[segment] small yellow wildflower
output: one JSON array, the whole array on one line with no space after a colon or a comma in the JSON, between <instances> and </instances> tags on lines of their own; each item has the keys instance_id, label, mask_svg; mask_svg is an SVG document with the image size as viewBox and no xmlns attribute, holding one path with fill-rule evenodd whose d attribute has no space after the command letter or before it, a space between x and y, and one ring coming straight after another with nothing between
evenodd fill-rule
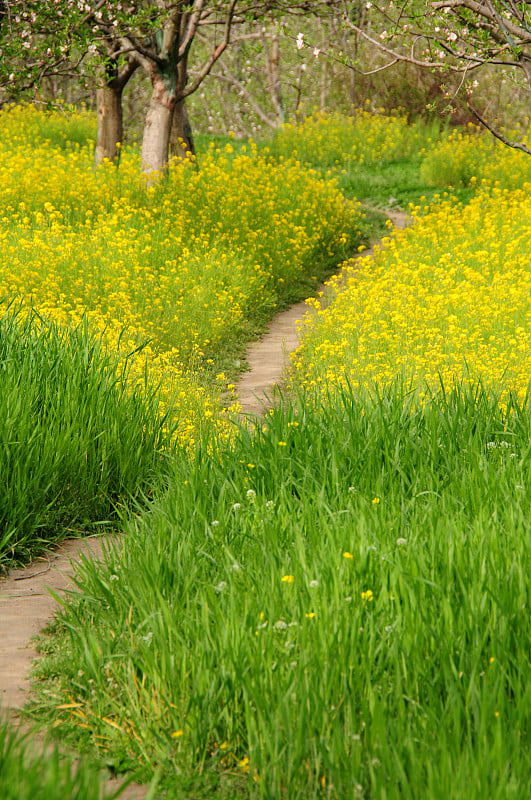
<instances>
[{"instance_id":1,"label":"small yellow wildflower","mask_svg":"<svg viewBox=\"0 0 531 800\"><path fill-rule=\"evenodd\" d=\"M315 615L315 612L307 612L305 615L305 617L309 619L313 619Z\"/></svg>"},{"instance_id":2,"label":"small yellow wildflower","mask_svg":"<svg viewBox=\"0 0 531 800\"><path fill-rule=\"evenodd\" d=\"M379 504L380 502L380 498L378 497L374 497L372 500L372 504L375 505Z\"/></svg>"},{"instance_id":3,"label":"small yellow wildflower","mask_svg":"<svg viewBox=\"0 0 531 800\"><path fill-rule=\"evenodd\" d=\"M354 559L354 555L347 551L346 551L344 552L343 553L343 558L352 560Z\"/></svg>"},{"instance_id":4,"label":"small yellow wildflower","mask_svg":"<svg viewBox=\"0 0 531 800\"><path fill-rule=\"evenodd\" d=\"M288 575L284 575L281 579L282 582L289 583L293 583L294 581L294 576L290 574L286 574Z\"/></svg>"},{"instance_id":5,"label":"small yellow wildflower","mask_svg":"<svg viewBox=\"0 0 531 800\"><path fill-rule=\"evenodd\" d=\"M369 590L362 592L361 595L362 600L369 601L367 602L373 601L374 598L372 590L369 589Z\"/></svg>"},{"instance_id":6,"label":"small yellow wildflower","mask_svg":"<svg viewBox=\"0 0 531 800\"><path fill-rule=\"evenodd\" d=\"M278 444L279 447L283 447L287 446L287 443L283 441L279 441Z\"/></svg>"},{"instance_id":7,"label":"small yellow wildflower","mask_svg":"<svg viewBox=\"0 0 531 800\"><path fill-rule=\"evenodd\" d=\"M173 732L171 735L172 738L179 738L182 736L183 736L184 731L181 729L178 730Z\"/></svg>"}]
</instances>

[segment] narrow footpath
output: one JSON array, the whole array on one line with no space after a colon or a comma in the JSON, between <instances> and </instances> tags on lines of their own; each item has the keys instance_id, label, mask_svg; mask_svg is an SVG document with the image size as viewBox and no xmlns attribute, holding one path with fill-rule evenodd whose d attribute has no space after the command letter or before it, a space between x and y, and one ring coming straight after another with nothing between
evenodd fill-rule
<instances>
[{"instance_id":1,"label":"narrow footpath","mask_svg":"<svg viewBox=\"0 0 531 800\"><path fill-rule=\"evenodd\" d=\"M248 347L246 355L249 371L243 374L235 390L244 415L260 415L272 405L275 387L281 387L288 367L290 354L298 348L300 341L298 324L310 309L303 301L278 314L262 337ZM385 212L396 228L403 229L406 225L408 217L404 212L394 211ZM374 246L362 252L358 258L364 258L373 252ZM319 292L324 291L321 301L326 300L325 286L320 286Z\"/></svg>"},{"instance_id":2,"label":"narrow footpath","mask_svg":"<svg viewBox=\"0 0 531 800\"><path fill-rule=\"evenodd\" d=\"M30 691L29 675L33 661L39 657L31 641L50 622L59 606L49 589L60 598L75 590L74 565L84 557L102 560L108 541L116 544L117 538L94 537L81 539L68 540L42 558L36 560L27 568L12 570L6 578L0 579L0 713L8 716L11 722L27 730L25 723L21 723L21 712ZM248 347L247 356L249 371L243 374L236 388L243 415L260 415L272 405L275 387L281 386L289 363L289 356L300 344L298 325L308 310L308 306L302 302L277 315L262 338ZM120 797L124 800L142 800L148 788L131 785ZM400 212L386 212L397 228L405 227L407 216ZM106 787L109 791L118 787L119 781L111 780ZM371 253L372 247L361 254L360 259Z\"/></svg>"}]
</instances>

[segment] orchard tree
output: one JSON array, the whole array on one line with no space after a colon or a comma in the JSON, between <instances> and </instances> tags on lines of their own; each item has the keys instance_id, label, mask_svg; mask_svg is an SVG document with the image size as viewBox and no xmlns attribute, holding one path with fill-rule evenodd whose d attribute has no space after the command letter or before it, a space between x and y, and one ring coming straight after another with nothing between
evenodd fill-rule
<instances>
[{"instance_id":1,"label":"orchard tree","mask_svg":"<svg viewBox=\"0 0 531 800\"><path fill-rule=\"evenodd\" d=\"M97 89L98 123L95 159L97 165L105 159L117 162L123 137L122 95L125 87L139 65L133 53L122 53L111 30L102 24L104 2L85 3L74 0L54 0L48 3L37 0L2 0L0 19L0 86L4 100L16 101L22 97L42 98L42 86L47 79L64 78L68 80L80 81L86 86L95 81Z\"/></svg>"},{"instance_id":2,"label":"orchard tree","mask_svg":"<svg viewBox=\"0 0 531 800\"><path fill-rule=\"evenodd\" d=\"M391 67L399 62L407 62L416 66L459 76L458 90L466 93L468 107L477 120L505 144L531 154L529 147L523 142L510 141L502 131L496 129L472 103L471 97L478 84L477 76L481 68L487 65L509 69L525 88L527 93L531 95L531 2L523 0L439 0L425 3L418 0L393 0L383 3L365 2L366 15L363 27L352 18L350 0L342 0L343 20L347 28L379 49L389 59L383 68Z\"/></svg>"},{"instance_id":3,"label":"orchard tree","mask_svg":"<svg viewBox=\"0 0 531 800\"><path fill-rule=\"evenodd\" d=\"M55 0L49 3L38 0L3 0L4 15L0 19L1 58L0 63L0 83L14 96L32 87L38 87L45 77L58 74L71 75L98 76L98 143L95 160L116 159L119 152L117 145L122 139L122 93L133 72L140 67L150 79L151 95L143 132L141 166L143 173L161 172L166 168L173 125L173 141L185 141L185 148L192 148L191 133L184 102L203 82L234 38L234 29L246 21L259 19L261 15L306 14L328 16L337 11L339 0L318 0L293 2L289 0L148 0ZM194 49L194 43L201 38L210 46ZM190 63L196 49L201 57Z\"/></svg>"}]
</instances>

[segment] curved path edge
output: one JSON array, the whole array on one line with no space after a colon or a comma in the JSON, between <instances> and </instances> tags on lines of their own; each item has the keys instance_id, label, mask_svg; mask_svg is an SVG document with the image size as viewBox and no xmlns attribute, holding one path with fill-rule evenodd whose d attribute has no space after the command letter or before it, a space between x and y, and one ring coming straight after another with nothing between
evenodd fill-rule
<instances>
[{"instance_id":1,"label":"curved path edge","mask_svg":"<svg viewBox=\"0 0 531 800\"><path fill-rule=\"evenodd\" d=\"M289 357L300 345L299 323L303 320L305 315L312 312L310 308L304 300L277 315L261 338L249 345L246 354L246 360L249 366L249 371L243 374L236 386L235 393L239 402L242 416L261 416L273 405L275 389L280 388L289 365ZM385 211L395 228L402 229L407 226L408 215L398 211ZM374 244L359 255L348 262L350 265L374 253ZM321 301L326 300L326 283L318 288Z\"/></svg>"}]
</instances>

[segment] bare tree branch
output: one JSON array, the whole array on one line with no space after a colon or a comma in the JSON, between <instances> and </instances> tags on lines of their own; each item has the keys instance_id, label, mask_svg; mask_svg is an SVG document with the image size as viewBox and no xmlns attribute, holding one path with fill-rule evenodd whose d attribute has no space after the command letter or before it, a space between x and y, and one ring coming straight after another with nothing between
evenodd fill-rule
<instances>
[{"instance_id":1,"label":"bare tree branch","mask_svg":"<svg viewBox=\"0 0 531 800\"><path fill-rule=\"evenodd\" d=\"M253 96L241 81L240 82L224 64L220 73L212 74L212 77L223 82L227 83L237 89L246 99L249 104L260 119L267 125L272 128L277 127L277 121L268 115L261 107Z\"/></svg>"},{"instance_id":2,"label":"bare tree branch","mask_svg":"<svg viewBox=\"0 0 531 800\"><path fill-rule=\"evenodd\" d=\"M210 72L213 66L223 53L229 44L235 7L238 0L231 0L225 21L223 38L220 44L216 46L210 56L205 62L200 70L197 70L196 77L186 89L180 93L180 99L184 99L194 93L198 87Z\"/></svg>"},{"instance_id":3,"label":"bare tree branch","mask_svg":"<svg viewBox=\"0 0 531 800\"><path fill-rule=\"evenodd\" d=\"M525 143L521 142L520 143L509 140L499 131L493 128L468 101L467 106L478 121L482 125L496 138L504 144L514 149L516 149L526 153L526 154L531 155L531 149L527 147Z\"/></svg>"}]
</instances>

